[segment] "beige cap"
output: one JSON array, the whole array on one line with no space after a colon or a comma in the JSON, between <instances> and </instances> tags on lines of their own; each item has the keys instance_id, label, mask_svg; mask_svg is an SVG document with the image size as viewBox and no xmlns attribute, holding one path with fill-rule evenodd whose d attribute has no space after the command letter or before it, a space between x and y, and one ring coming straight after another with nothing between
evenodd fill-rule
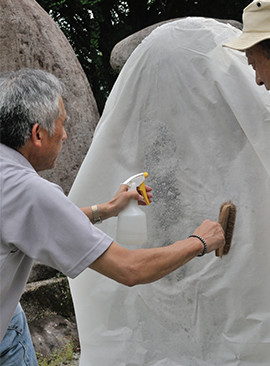
<instances>
[{"instance_id":1,"label":"beige cap","mask_svg":"<svg viewBox=\"0 0 270 366\"><path fill-rule=\"evenodd\" d=\"M236 50L243 51L266 39L270 39L270 0L256 0L251 3L244 9L243 14L243 30L241 36L240 36L232 41L222 45Z\"/></svg>"}]
</instances>

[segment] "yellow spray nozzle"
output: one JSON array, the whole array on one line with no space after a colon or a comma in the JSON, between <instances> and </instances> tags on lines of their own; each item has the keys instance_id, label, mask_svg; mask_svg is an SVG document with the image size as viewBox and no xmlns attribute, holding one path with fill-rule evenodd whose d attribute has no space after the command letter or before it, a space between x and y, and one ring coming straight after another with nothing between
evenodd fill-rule
<instances>
[{"instance_id":1,"label":"yellow spray nozzle","mask_svg":"<svg viewBox=\"0 0 270 366\"><path fill-rule=\"evenodd\" d=\"M143 184L142 182L138 188L139 193L142 195L146 204L148 205L150 204L146 191L145 184L143 181Z\"/></svg>"},{"instance_id":2,"label":"yellow spray nozzle","mask_svg":"<svg viewBox=\"0 0 270 366\"><path fill-rule=\"evenodd\" d=\"M145 182L143 182L143 184L142 182L138 188L138 190L143 197L146 204L149 205L150 203L147 195L145 186ZM144 177L145 178L149 177L148 176L148 173L146 172L143 173Z\"/></svg>"}]
</instances>

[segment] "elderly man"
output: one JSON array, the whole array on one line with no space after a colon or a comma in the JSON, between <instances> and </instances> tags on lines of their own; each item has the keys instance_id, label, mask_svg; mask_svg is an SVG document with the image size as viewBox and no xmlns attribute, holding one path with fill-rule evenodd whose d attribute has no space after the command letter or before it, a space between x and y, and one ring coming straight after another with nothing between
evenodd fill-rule
<instances>
[{"instance_id":1,"label":"elderly man","mask_svg":"<svg viewBox=\"0 0 270 366\"><path fill-rule=\"evenodd\" d=\"M67 137L65 129L66 113L62 97L64 92L63 84L54 76L44 71L26 69L16 72L11 72L0 75L1 177L1 239L0 274L1 278L0 299L1 328L0 361L1 365L37 365L36 359L24 314L20 306L19 301L30 272L33 260L37 260L55 268L72 278L77 276L88 267L127 286L152 282L159 279L197 256L210 252L224 245L224 232L219 224L208 220L204 221L189 238L164 247L131 251L120 246L110 237L94 226L97 216L103 220L118 214L133 199L140 201L141 197L137 192L127 192L127 185L122 185L113 199L106 203L97 205L98 212L93 213L91 207L79 208L70 202L60 187L41 178L36 172L46 169L53 168L64 141ZM148 186L148 197L152 196Z\"/></svg>"},{"instance_id":2,"label":"elderly man","mask_svg":"<svg viewBox=\"0 0 270 366\"><path fill-rule=\"evenodd\" d=\"M228 43L224 44L224 46L241 51L245 51L249 63L255 71L256 75L256 83L261 86L263 84L268 91L270 88L270 0L255 0L244 9L243 16L243 32L238 38Z\"/></svg>"}]
</instances>

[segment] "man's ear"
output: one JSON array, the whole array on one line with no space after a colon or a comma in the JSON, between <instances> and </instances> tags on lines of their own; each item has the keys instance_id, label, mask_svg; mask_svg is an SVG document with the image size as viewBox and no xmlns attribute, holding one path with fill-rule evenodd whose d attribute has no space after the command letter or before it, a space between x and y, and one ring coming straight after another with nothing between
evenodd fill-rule
<instances>
[{"instance_id":1,"label":"man's ear","mask_svg":"<svg viewBox=\"0 0 270 366\"><path fill-rule=\"evenodd\" d=\"M41 133L40 129L41 129L39 124L37 123L35 123L32 128L31 137L33 144L38 147L41 146Z\"/></svg>"}]
</instances>

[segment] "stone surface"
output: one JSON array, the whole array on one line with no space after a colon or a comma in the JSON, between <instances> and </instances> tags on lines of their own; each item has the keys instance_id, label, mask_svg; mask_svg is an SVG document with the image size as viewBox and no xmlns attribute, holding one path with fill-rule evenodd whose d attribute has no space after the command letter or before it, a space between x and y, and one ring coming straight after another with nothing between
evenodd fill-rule
<instances>
[{"instance_id":1,"label":"stone surface","mask_svg":"<svg viewBox=\"0 0 270 366\"><path fill-rule=\"evenodd\" d=\"M0 5L0 71L17 70L23 68L39 68L51 72L61 79L67 85L67 94L64 99L67 112L70 118L66 126L68 138L65 142L54 170L42 172L42 176L60 185L67 194L91 142L94 129L99 118L96 102L84 72L72 48L62 32L49 15L33 0L1 0Z\"/></svg>"},{"instance_id":2,"label":"stone surface","mask_svg":"<svg viewBox=\"0 0 270 366\"><path fill-rule=\"evenodd\" d=\"M68 282L66 277L53 277L50 278L28 283L21 299L21 304L25 312L28 322L33 342L36 352L46 357L63 348L71 339L75 348L79 346L77 327L74 314L74 310ZM42 267L38 262L34 271L35 275L31 279L38 279L46 277L54 276L54 272L52 272L50 267ZM40 269L40 276L38 269Z\"/></svg>"},{"instance_id":3,"label":"stone surface","mask_svg":"<svg viewBox=\"0 0 270 366\"><path fill-rule=\"evenodd\" d=\"M119 42L115 45L111 53L110 60L111 67L117 72L119 73L124 65L126 61L133 51L142 41L146 37L157 27L166 23L174 21L175 19L157 23L153 25L147 27L130 35Z\"/></svg>"},{"instance_id":4,"label":"stone surface","mask_svg":"<svg viewBox=\"0 0 270 366\"><path fill-rule=\"evenodd\" d=\"M28 281L29 283L38 281L45 280L55 277L59 274L59 271L51 267L45 265L39 262L36 262L33 266Z\"/></svg>"},{"instance_id":5,"label":"stone surface","mask_svg":"<svg viewBox=\"0 0 270 366\"><path fill-rule=\"evenodd\" d=\"M70 293L68 281L66 277L62 277L58 278L52 278L47 280L28 283L24 292L21 299L21 303L26 315L29 322L32 322L36 320L41 319L53 313L62 315L67 318L72 318L74 315L74 310L72 301Z\"/></svg>"},{"instance_id":6,"label":"stone surface","mask_svg":"<svg viewBox=\"0 0 270 366\"><path fill-rule=\"evenodd\" d=\"M127 60L136 47L155 29L159 26L176 20L178 19L172 19L166 21L160 22L145 28L127 37L116 44L113 49L111 53L110 62L111 66L115 71L119 73ZM216 19L221 22L229 23L239 29L242 29L242 24L237 21L232 20Z\"/></svg>"},{"instance_id":7,"label":"stone surface","mask_svg":"<svg viewBox=\"0 0 270 366\"><path fill-rule=\"evenodd\" d=\"M68 320L64 317L60 315L54 314L37 321L33 321L30 325L31 334L35 348L35 351L45 357L52 354L56 351L58 351L64 347L68 342L72 341L75 347L79 345L78 340L77 328L75 323Z\"/></svg>"}]
</instances>

